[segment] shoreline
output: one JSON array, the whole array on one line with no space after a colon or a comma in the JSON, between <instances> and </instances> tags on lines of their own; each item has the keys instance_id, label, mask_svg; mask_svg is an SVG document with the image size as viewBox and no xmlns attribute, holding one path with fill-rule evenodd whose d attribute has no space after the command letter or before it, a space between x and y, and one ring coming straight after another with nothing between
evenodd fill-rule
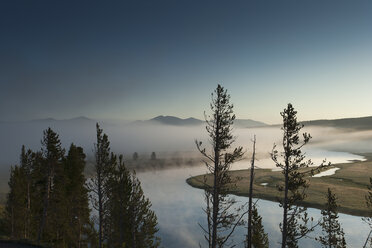
<instances>
[{"instance_id":1,"label":"shoreline","mask_svg":"<svg viewBox=\"0 0 372 248\"><path fill-rule=\"evenodd\" d=\"M309 183L309 187L307 190L307 198L302 202L297 205L311 208L322 209L325 203L325 195L329 186L337 196L338 212L344 214L363 217L370 217L372 210L367 208L364 196L368 193L369 178L372 177L372 153L352 153L364 157L365 161L353 161L346 163L332 164L327 170L336 166L341 169L336 171L334 175L319 177L306 177ZM275 186L282 181L282 175L280 171L271 171L271 169L256 169L255 173L254 190L253 197L278 203L277 199L280 195ZM245 168L244 170L230 171L229 173L236 186L229 185L228 194L239 196L248 197L249 193L248 189L250 170ZM196 188L203 189L203 181L204 175L199 175L185 179L186 183L192 187ZM207 176L207 183L209 183L211 176ZM307 167L304 171L309 170ZM268 185L260 185L263 183Z\"/></svg>"}]
</instances>

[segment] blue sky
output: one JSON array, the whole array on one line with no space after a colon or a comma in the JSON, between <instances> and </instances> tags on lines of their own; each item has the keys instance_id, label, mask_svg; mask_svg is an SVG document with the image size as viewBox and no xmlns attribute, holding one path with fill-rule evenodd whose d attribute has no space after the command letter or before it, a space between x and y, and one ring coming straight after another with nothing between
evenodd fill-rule
<instances>
[{"instance_id":1,"label":"blue sky","mask_svg":"<svg viewBox=\"0 0 372 248\"><path fill-rule=\"evenodd\" d=\"M218 83L226 87L231 95L238 118L250 118L270 123L280 123L279 112L291 101L299 113L299 119L340 118L372 115L372 2L335 0L281 1L271 0L257 1L94 1L0 1L0 120L22 120L51 117L62 119L83 115L94 118L135 119L148 119L160 114L202 118L204 110L208 110L211 93Z\"/></svg>"}]
</instances>

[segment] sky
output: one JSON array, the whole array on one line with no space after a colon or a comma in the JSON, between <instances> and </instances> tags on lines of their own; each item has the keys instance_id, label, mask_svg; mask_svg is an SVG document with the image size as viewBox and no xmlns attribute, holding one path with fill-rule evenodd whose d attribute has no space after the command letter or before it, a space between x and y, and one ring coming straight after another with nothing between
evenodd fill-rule
<instances>
[{"instance_id":1,"label":"sky","mask_svg":"<svg viewBox=\"0 0 372 248\"><path fill-rule=\"evenodd\" d=\"M160 115L172 115L184 118L190 117L203 118L203 112L208 111L211 93L219 83L226 88L231 96L237 118L248 118L272 124L281 122L280 113L290 101L298 111L299 120L329 119L372 115L372 0L307 0L207 1L182 0L86 1L31 1L5 0L0 2L0 121L14 121L47 118L63 119L84 116L97 119L147 119Z\"/></svg>"}]
</instances>

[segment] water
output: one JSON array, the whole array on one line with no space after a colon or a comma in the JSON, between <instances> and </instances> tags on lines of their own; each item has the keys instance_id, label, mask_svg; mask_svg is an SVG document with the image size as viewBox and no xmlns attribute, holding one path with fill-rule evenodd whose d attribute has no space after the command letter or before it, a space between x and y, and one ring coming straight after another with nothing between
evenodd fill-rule
<instances>
[{"instance_id":1,"label":"water","mask_svg":"<svg viewBox=\"0 0 372 248\"><path fill-rule=\"evenodd\" d=\"M159 232L164 247L199 247L199 243L205 246L205 242L202 231L198 224L205 224L205 215L202 209L205 205L203 195L203 190L193 188L184 181L189 177L203 174L207 170L201 165L201 166L177 168L157 171L152 171L142 172L137 174L141 181L144 192L150 199L153 205L152 209L156 212L160 229ZM258 200L259 212L262 217L265 230L269 235L270 247L277 247L280 240L279 224L282 217L282 209L274 202L263 200ZM339 219L344 230L348 247L362 247L369 231L368 225L363 222L360 217L342 214L339 214ZM330 161L337 159L337 162L346 162L352 159L357 159L362 160L362 157L346 153L313 150L308 152L312 155L311 159L321 161L325 156ZM236 232L233 238L238 247L243 247L243 241L246 230L245 228L239 228ZM308 248L313 247L320 247L318 243L311 238L300 240L300 247ZM233 169L239 169L248 168L249 164L249 160L243 160L234 165ZM307 213L317 221L320 217L320 210L309 208ZM271 165L265 164L266 159L262 159L259 166L270 168ZM239 202L244 203L249 199L245 197L235 197ZM318 235L320 230L318 229L311 235Z\"/></svg>"}]
</instances>

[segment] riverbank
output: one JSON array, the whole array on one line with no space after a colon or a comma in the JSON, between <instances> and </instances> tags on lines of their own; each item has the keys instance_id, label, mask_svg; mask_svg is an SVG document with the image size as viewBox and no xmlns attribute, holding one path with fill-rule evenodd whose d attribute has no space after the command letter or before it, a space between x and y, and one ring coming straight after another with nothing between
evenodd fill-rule
<instances>
[{"instance_id":1,"label":"riverbank","mask_svg":"<svg viewBox=\"0 0 372 248\"><path fill-rule=\"evenodd\" d=\"M357 154L365 157L366 161L354 161L351 163L333 164L331 168L335 167L339 168L333 175L321 177L313 177L309 174L306 178L309 183L309 187L306 192L307 198L299 205L315 208L322 209L326 201L325 196L329 187L336 194L339 207L339 212L357 216L371 216L371 210L367 208L365 198L368 192L369 178L372 177L372 154ZM256 169L255 173L254 190L253 197L272 201L276 201L280 195L276 187L279 184L283 181L283 176L280 171L273 171L270 169ZM238 170L229 172L234 183L228 186L228 193L240 196L249 196L249 186L250 170ZM203 189L203 184L204 175L194 176L185 180L190 186ZM207 181L208 185L212 182L211 175L207 175ZM304 172L310 170L304 168Z\"/></svg>"}]
</instances>

